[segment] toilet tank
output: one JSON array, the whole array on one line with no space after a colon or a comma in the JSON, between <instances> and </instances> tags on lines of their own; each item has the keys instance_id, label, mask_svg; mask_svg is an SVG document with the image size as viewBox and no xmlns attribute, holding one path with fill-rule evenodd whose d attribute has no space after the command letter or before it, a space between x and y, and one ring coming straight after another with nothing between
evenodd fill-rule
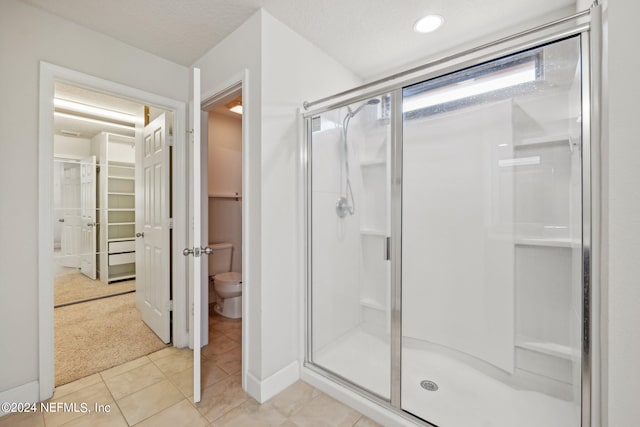
<instances>
[{"instance_id":1,"label":"toilet tank","mask_svg":"<svg viewBox=\"0 0 640 427\"><path fill-rule=\"evenodd\" d=\"M233 245L230 243L208 243L213 252L208 257L209 274L210 276L231 271Z\"/></svg>"}]
</instances>

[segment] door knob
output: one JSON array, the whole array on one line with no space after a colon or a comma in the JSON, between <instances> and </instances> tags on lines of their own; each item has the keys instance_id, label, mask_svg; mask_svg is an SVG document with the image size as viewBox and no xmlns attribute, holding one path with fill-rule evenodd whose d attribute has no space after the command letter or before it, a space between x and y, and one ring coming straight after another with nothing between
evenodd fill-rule
<instances>
[{"instance_id":1,"label":"door knob","mask_svg":"<svg viewBox=\"0 0 640 427\"><path fill-rule=\"evenodd\" d=\"M202 252L207 255L209 255L213 252L212 248L211 248L207 246L207 247L202 248Z\"/></svg>"},{"instance_id":2,"label":"door knob","mask_svg":"<svg viewBox=\"0 0 640 427\"><path fill-rule=\"evenodd\" d=\"M63 223L65 222L64 218L62 218L58 220L58 222Z\"/></svg>"},{"instance_id":3,"label":"door knob","mask_svg":"<svg viewBox=\"0 0 640 427\"><path fill-rule=\"evenodd\" d=\"M139 232L135 234L135 237L139 238L140 237L144 237L144 232L141 233Z\"/></svg>"},{"instance_id":4,"label":"door knob","mask_svg":"<svg viewBox=\"0 0 640 427\"><path fill-rule=\"evenodd\" d=\"M189 254L193 254L193 249L185 248L183 251L183 255L186 256L191 255Z\"/></svg>"}]
</instances>

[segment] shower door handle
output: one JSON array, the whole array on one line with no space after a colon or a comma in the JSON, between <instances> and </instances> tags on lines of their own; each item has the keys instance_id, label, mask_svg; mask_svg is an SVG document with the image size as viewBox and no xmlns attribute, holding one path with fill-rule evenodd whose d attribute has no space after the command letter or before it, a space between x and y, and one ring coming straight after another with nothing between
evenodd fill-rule
<instances>
[{"instance_id":1,"label":"shower door handle","mask_svg":"<svg viewBox=\"0 0 640 427\"><path fill-rule=\"evenodd\" d=\"M385 239L385 260L389 261L391 258L391 237L387 236Z\"/></svg>"}]
</instances>

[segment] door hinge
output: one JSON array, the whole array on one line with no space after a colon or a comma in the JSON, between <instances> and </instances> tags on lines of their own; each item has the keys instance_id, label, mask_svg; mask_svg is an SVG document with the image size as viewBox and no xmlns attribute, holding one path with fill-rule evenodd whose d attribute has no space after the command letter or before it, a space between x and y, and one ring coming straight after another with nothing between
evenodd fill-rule
<instances>
[{"instance_id":1,"label":"door hinge","mask_svg":"<svg viewBox=\"0 0 640 427\"><path fill-rule=\"evenodd\" d=\"M167 138L167 143L169 147L174 146L174 139L172 135L168 135Z\"/></svg>"},{"instance_id":2,"label":"door hinge","mask_svg":"<svg viewBox=\"0 0 640 427\"><path fill-rule=\"evenodd\" d=\"M169 229L173 229L174 227L174 222L173 218L169 218L168 223L168 227Z\"/></svg>"},{"instance_id":3,"label":"door hinge","mask_svg":"<svg viewBox=\"0 0 640 427\"><path fill-rule=\"evenodd\" d=\"M167 303L167 307L168 311L173 311L173 300L169 300Z\"/></svg>"}]
</instances>

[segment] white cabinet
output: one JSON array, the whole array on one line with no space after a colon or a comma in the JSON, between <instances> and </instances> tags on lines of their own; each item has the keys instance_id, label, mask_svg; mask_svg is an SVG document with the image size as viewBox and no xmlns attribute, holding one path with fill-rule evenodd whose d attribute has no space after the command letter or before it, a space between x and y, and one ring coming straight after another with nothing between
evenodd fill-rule
<instances>
[{"instance_id":1,"label":"white cabinet","mask_svg":"<svg viewBox=\"0 0 640 427\"><path fill-rule=\"evenodd\" d=\"M99 244L99 277L101 281L108 284L116 281L135 278L135 151L133 138L103 132L93 138L94 150L99 153L98 160L100 165L98 177L99 183L99 205L100 217Z\"/></svg>"}]
</instances>

